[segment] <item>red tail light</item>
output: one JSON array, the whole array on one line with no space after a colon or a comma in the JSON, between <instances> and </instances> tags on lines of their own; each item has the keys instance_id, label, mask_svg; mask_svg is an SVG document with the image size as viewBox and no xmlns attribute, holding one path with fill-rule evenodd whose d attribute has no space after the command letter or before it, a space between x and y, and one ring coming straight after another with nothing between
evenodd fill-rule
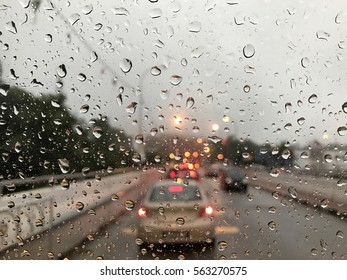
<instances>
[{"instance_id":1,"label":"red tail light","mask_svg":"<svg viewBox=\"0 0 347 280\"><path fill-rule=\"evenodd\" d=\"M214 210L211 206L208 206L204 207L200 213L201 216L212 216L214 212Z\"/></svg>"},{"instance_id":2,"label":"red tail light","mask_svg":"<svg viewBox=\"0 0 347 280\"><path fill-rule=\"evenodd\" d=\"M142 218L144 218L148 216L148 210L146 208L142 207L138 209L138 216Z\"/></svg>"}]
</instances>

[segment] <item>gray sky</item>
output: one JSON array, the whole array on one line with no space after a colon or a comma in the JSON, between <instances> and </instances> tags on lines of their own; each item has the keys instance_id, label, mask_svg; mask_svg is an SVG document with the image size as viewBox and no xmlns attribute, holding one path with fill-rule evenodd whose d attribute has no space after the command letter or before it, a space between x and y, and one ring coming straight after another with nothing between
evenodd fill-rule
<instances>
[{"instance_id":1,"label":"gray sky","mask_svg":"<svg viewBox=\"0 0 347 280\"><path fill-rule=\"evenodd\" d=\"M347 100L347 67L345 62L347 39L347 1L272 1L268 0L238 1L223 0L205 1L159 1L155 4L148 1L52 1L57 10L51 9L48 1L44 1L35 18L32 10L25 8L28 1L1 0L0 15L3 80L12 85L16 84L35 93L56 92L57 70L60 64L66 65L67 75L62 79L69 106L76 115L86 120L103 113L117 126L129 133L136 133L138 114L127 114L126 107L132 102L139 102L139 94L128 87L141 87L147 119L143 121L143 128L148 133L151 128L163 125L171 132L181 133L174 126L190 134L194 126L201 128L195 136L217 135L223 138L233 132L244 138L248 137L258 142L276 142L283 140L305 144L313 140L346 142L346 137L337 134L338 127L347 125L347 116L342 110L342 106ZM121 67L125 58L132 62L132 69L124 74ZM99 59L91 63L91 52L81 40L85 40L97 54ZM182 77L182 82L177 86L169 82L173 74ZM160 75L154 76L149 72L154 65L163 68ZM122 106L118 104L116 98L123 83L124 87ZM80 107L85 104L91 107L86 115L79 112ZM196 102L192 108L186 108L186 100L191 97ZM44 87L31 87L33 78L42 83ZM174 125L174 116L184 118L180 125ZM72 27L79 35L81 39L72 34L69 26L77 19ZM66 23L56 14L58 10L68 19ZM308 98L314 94L318 97L311 104ZM220 129L214 133L211 126L216 123ZM10 69L14 69L17 79L11 78ZM103 59L112 70L113 74L102 64ZM86 76L86 81L81 81L80 72ZM250 87L249 93L244 91L245 84ZM12 20L18 32L13 32ZM89 101L84 98L88 94L92 95ZM329 140L324 140L323 135L328 135ZM119 82L113 82L116 75Z\"/></svg>"}]
</instances>

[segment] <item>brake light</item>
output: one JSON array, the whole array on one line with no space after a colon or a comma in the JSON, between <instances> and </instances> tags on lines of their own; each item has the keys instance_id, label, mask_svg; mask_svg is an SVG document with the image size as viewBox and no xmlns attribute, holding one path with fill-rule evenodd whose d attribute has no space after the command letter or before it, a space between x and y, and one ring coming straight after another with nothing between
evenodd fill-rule
<instances>
[{"instance_id":1,"label":"brake light","mask_svg":"<svg viewBox=\"0 0 347 280\"><path fill-rule=\"evenodd\" d=\"M207 206L203 208L200 214L202 216L211 216L213 214L214 210L211 206Z\"/></svg>"},{"instance_id":2,"label":"brake light","mask_svg":"<svg viewBox=\"0 0 347 280\"><path fill-rule=\"evenodd\" d=\"M142 207L138 209L138 216L142 218L144 218L148 216L148 210L146 208Z\"/></svg>"}]
</instances>

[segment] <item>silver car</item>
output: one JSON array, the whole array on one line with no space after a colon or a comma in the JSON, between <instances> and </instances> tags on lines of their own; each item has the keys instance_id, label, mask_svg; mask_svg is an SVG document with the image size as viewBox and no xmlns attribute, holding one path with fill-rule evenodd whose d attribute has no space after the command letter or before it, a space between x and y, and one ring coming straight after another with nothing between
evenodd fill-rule
<instances>
[{"instance_id":1,"label":"silver car","mask_svg":"<svg viewBox=\"0 0 347 280\"><path fill-rule=\"evenodd\" d=\"M185 244L200 243L205 243L214 244L214 210L208 199L208 195L199 183L192 180L188 185L170 180L164 180L151 187L143 201L142 205L138 210L138 236L139 244L174 244L181 243Z\"/></svg>"}]
</instances>

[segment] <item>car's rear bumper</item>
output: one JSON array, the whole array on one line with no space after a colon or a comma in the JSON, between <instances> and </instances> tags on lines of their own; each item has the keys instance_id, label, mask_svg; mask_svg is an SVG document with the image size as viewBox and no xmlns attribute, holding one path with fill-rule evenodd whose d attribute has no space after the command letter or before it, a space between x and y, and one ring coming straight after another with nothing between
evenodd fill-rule
<instances>
[{"instance_id":1,"label":"car's rear bumper","mask_svg":"<svg viewBox=\"0 0 347 280\"><path fill-rule=\"evenodd\" d=\"M170 228L163 226L159 227L155 226L150 226L142 224L139 225L137 235L144 243L165 244L193 243L209 243L213 242L215 234L214 229L214 223L212 222L208 224L200 225L197 227L184 227Z\"/></svg>"}]
</instances>

